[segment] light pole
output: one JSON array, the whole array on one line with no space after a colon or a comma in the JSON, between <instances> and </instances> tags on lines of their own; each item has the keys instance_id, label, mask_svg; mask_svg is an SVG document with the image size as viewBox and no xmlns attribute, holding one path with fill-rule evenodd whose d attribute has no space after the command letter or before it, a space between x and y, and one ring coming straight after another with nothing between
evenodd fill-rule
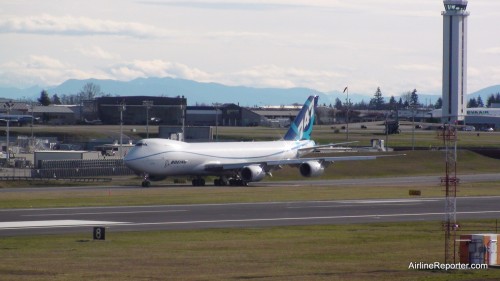
<instances>
[{"instance_id":1,"label":"light pole","mask_svg":"<svg viewBox=\"0 0 500 281\"><path fill-rule=\"evenodd\" d=\"M412 118L412 150L415 150L415 124L414 120L415 114L415 105L413 105L411 106Z\"/></svg>"},{"instance_id":2,"label":"light pole","mask_svg":"<svg viewBox=\"0 0 500 281\"><path fill-rule=\"evenodd\" d=\"M126 105L124 100L123 99L119 106L120 116L120 157L123 158L123 111L127 110L126 109Z\"/></svg>"},{"instance_id":3,"label":"light pole","mask_svg":"<svg viewBox=\"0 0 500 281\"><path fill-rule=\"evenodd\" d=\"M15 104L11 101L4 103L4 108L6 109L7 113L7 122L6 135L7 133L6 140L6 149L7 155L6 153L7 166L9 166L10 162L9 141L10 143L10 114L11 110L14 105Z\"/></svg>"},{"instance_id":4,"label":"light pole","mask_svg":"<svg viewBox=\"0 0 500 281\"><path fill-rule=\"evenodd\" d=\"M182 120L182 141L184 141L185 137L185 119L186 115L185 117L184 103L183 105L181 101L180 110L181 108Z\"/></svg>"},{"instance_id":5,"label":"light pole","mask_svg":"<svg viewBox=\"0 0 500 281\"><path fill-rule=\"evenodd\" d=\"M34 127L34 107L33 102L30 103L31 115L31 146L34 147L35 145L34 137L34 133L33 129L34 131L33 125Z\"/></svg>"},{"instance_id":6,"label":"light pole","mask_svg":"<svg viewBox=\"0 0 500 281\"><path fill-rule=\"evenodd\" d=\"M216 141L218 141L218 105L219 105L218 103L214 103L215 111L215 118L216 134Z\"/></svg>"},{"instance_id":7,"label":"light pole","mask_svg":"<svg viewBox=\"0 0 500 281\"><path fill-rule=\"evenodd\" d=\"M349 111L350 103L348 95L349 94L348 87L347 85L342 92L347 93L346 103L347 103L346 121L346 138L348 142L349 140Z\"/></svg>"},{"instance_id":8,"label":"light pole","mask_svg":"<svg viewBox=\"0 0 500 281\"><path fill-rule=\"evenodd\" d=\"M151 100L146 100L144 101L143 102L143 106L147 107L146 108L146 138L149 138L149 110L153 105L153 101Z\"/></svg>"}]
</instances>

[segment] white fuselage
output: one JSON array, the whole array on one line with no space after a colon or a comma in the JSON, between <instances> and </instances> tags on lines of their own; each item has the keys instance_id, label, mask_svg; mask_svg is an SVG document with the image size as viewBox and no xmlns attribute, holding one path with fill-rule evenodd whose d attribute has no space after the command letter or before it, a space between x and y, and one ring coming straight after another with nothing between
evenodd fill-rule
<instances>
[{"instance_id":1,"label":"white fuselage","mask_svg":"<svg viewBox=\"0 0 500 281\"><path fill-rule=\"evenodd\" d=\"M126 165L136 172L145 173L152 175L172 176L191 175L195 176L212 175L220 175L224 173L217 171L216 167L225 164L248 163L276 161L287 159L295 159L303 154L300 149L311 147L315 145L314 141L309 140L297 141L276 141L254 142L224 142L202 143L188 143L165 139L145 139L136 144L136 146L128 152L124 159Z\"/></svg>"}]
</instances>

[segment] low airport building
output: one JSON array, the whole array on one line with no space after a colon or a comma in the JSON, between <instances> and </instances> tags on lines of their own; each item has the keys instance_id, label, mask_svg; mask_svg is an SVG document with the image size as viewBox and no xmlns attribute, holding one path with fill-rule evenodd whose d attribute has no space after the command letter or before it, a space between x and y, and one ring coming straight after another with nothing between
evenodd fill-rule
<instances>
[{"instance_id":1,"label":"low airport building","mask_svg":"<svg viewBox=\"0 0 500 281\"><path fill-rule=\"evenodd\" d=\"M263 117L253 111L235 104L222 104L224 105L212 106L188 106L186 113L186 125L191 126L258 126L262 124L263 121Z\"/></svg>"},{"instance_id":2,"label":"low airport building","mask_svg":"<svg viewBox=\"0 0 500 281\"><path fill-rule=\"evenodd\" d=\"M500 129L500 104L493 104L492 107L486 108L487 107L479 108L467 108L466 113L463 124L469 126L474 126L475 130L485 130L492 129L496 130ZM433 118L441 118L442 114L442 109L437 109L428 113L429 116Z\"/></svg>"},{"instance_id":3,"label":"low airport building","mask_svg":"<svg viewBox=\"0 0 500 281\"><path fill-rule=\"evenodd\" d=\"M119 97L99 97L94 100L94 106L86 106L84 109L84 117L88 116L92 119L96 117L104 124L117 125L121 123L129 125L144 125L149 121L150 124L173 125L182 125L182 120L185 115L187 106L187 101L185 97L166 97L144 96L123 96Z\"/></svg>"}]
</instances>

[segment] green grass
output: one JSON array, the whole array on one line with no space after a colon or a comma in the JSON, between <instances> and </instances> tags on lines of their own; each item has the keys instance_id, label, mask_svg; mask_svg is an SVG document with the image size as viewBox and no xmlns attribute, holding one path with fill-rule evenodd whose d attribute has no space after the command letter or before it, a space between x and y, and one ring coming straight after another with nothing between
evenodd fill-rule
<instances>
[{"instance_id":1,"label":"green grass","mask_svg":"<svg viewBox=\"0 0 500 281\"><path fill-rule=\"evenodd\" d=\"M394 154L407 154L404 156L386 157L382 157L375 160L361 161L350 161L336 162L326 169L325 173L317 179L369 178L372 177L391 177L404 176L427 175L444 175L445 171L445 151L427 150L422 151L403 151ZM490 173L498 173L500 165L500 160L486 157L470 151L464 150L460 150L457 154L457 170L459 174ZM274 177L267 180L284 180L288 179L292 180L303 179L297 169L288 167L280 171L273 173ZM337 156L356 155L375 155L377 154L359 152L358 154L349 154L345 153L308 155L307 157Z\"/></svg>"},{"instance_id":2,"label":"green grass","mask_svg":"<svg viewBox=\"0 0 500 281\"><path fill-rule=\"evenodd\" d=\"M396 185L392 186L315 186L309 185L274 187L196 187L142 188L119 189L85 190L35 191L28 192L24 191L13 191L1 193L0 202L0 208L32 208L55 207L104 206L157 205L228 203L271 202L280 202L312 200L380 199L387 198L410 198L409 189L421 190L421 197L443 197L443 187L438 183L431 184L420 184L400 186ZM458 189L458 196L500 196L500 182L485 182L483 183L469 183L461 184Z\"/></svg>"},{"instance_id":3,"label":"green grass","mask_svg":"<svg viewBox=\"0 0 500 281\"><path fill-rule=\"evenodd\" d=\"M443 241L439 222L420 222L416 223L378 223L358 225L337 225L242 229L214 229L191 231L115 232L109 227L106 241L97 242L90 240L91 232L79 234L8 237L2 238L0 272L2 280L222 280L499 280L500 271L495 269L468 271L431 271L407 269L410 262L442 262L444 258L442 253ZM496 222L489 220L463 222L467 227L489 231L494 228Z\"/></svg>"}]
</instances>

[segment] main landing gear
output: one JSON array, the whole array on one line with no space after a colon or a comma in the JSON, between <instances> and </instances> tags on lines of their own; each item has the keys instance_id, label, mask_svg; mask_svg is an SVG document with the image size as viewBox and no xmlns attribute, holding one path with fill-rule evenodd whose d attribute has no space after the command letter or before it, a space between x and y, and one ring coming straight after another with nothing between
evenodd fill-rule
<instances>
[{"instance_id":1,"label":"main landing gear","mask_svg":"<svg viewBox=\"0 0 500 281\"><path fill-rule=\"evenodd\" d=\"M192 180L192 185L195 186L205 186L205 180L202 178L196 178Z\"/></svg>"},{"instance_id":2,"label":"main landing gear","mask_svg":"<svg viewBox=\"0 0 500 281\"><path fill-rule=\"evenodd\" d=\"M224 177L220 177L222 178L216 179L214 181L214 186L228 186L226 185L233 186L247 186L248 184L249 183L240 179L233 179L235 178L228 179Z\"/></svg>"}]
</instances>

